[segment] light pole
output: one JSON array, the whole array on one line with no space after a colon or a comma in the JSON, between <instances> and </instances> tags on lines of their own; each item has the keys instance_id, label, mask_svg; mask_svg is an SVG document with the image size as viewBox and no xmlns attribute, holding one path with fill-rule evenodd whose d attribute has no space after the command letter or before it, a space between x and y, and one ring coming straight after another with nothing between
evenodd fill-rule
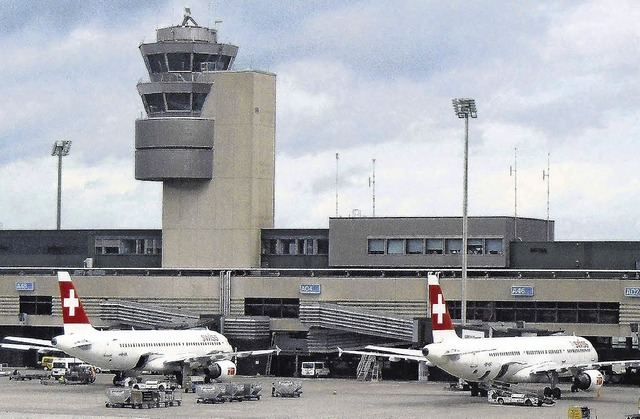
<instances>
[{"instance_id":1,"label":"light pole","mask_svg":"<svg viewBox=\"0 0 640 419\"><path fill-rule=\"evenodd\" d=\"M463 326L466 325L466 310L467 306L466 295L467 270L468 262L468 168L468 140L469 118L477 118L477 112L475 100L470 98L452 99L454 113L460 118L465 118L465 124L464 161L463 188L463 226L462 249L462 276L461 299L461 322Z\"/></svg>"},{"instance_id":2,"label":"light pole","mask_svg":"<svg viewBox=\"0 0 640 419\"><path fill-rule=\"evenodd\" d=\"M57 230L61 230L61 189L62 167L62 157L68 155L69 153L72 141L65 140L61 141L57 141L53 144L51 156L58 156L58 180L57 203Z\"/></svg>"}]
</instances>

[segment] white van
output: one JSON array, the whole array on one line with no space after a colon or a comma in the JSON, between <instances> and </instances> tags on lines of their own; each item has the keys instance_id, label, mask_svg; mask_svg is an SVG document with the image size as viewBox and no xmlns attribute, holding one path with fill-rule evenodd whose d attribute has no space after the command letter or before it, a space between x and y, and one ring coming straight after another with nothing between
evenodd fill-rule
<instances>
[{"instance_id":1,"label":"white van","mask_svg":"<svg viewBox=\"0 0 640 419\"><path fill-rule=\"evenodd\" d=\"M328 377L330 373L329 369L324 362L302 362L302 366L301 373L302 377Z\"/></svg>"},{"instance_id":2,"label":"white van","mask_svg":"<svg viewBox=\"0 0 640 419\"><path fill-rule=\"evenodd\" d=\"M76 358L56 358L51 361L52 365L51 372L52 377L57 378L64 376L67 371L71 366L83 364L83 361Z\"/></svg>"}]
</instances>

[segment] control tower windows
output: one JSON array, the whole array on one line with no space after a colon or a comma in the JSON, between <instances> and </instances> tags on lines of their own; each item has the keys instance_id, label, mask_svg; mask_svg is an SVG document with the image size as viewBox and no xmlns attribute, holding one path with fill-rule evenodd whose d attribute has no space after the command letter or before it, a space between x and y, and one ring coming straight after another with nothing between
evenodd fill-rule
<instances>
[{"instance_id":1,"label":"control tower windows","mask_svg":"<svg viewBox=\"0 0 640 419\"><path fill-rule=\"evenodd\" d=\"M194 72L209 71L209 63L215 63L217 60L217 55L211 54L203 54L195 53L193 57L193 66L192 71Z\"/></svg>"},{"instance_id":2,"label":"control tower windows","mask_svg":"<svg viewBox=\"0 0 640 419\"><path fill-rule=\"evenodd\" d=\"M168 68L167 66L166 59L164 54L152 54L147 56L151 72L152 73L166 73Z\"/></svg>"},{"instance_id":3,"label":"control tower windows","mask_svg":"<svg viewBox=\"0 0 640 419\"><path fill-rule=\"evenodd\" d=\"M159 93L154 93L152 94L147 94L143 95L144 100L146 108L148 114L161 113L166 111L165 106L163 94Z\"/></svg>"},{"instance_id":4,"label":"control tower windows","mask_svg":"<svg viewBox=\"0 0 640 419\"><path fill-rule=\"evenodd\" d=\"M180 72L191 72L192 67L191 62L191 53L167 53L167 59L169 71Z\"/></svg>"},{"instance_id":5,"label":"control tower windows","mask_svg":"<svg viewBox=\"0 0 640 419\"><path fill-rule=\"evenodd\" d=\"M146 110L149 115L168 112L166 111L191 112L201 112L207 97L207 93L152 93L150 94L144 94L143 99ZM165 98L166 100L166 107L165 104Z\"/></svg>"},{"instance_id":6,"label":"control tower windows","mask_svg":"<svg viewBox=\"0 0 640 419\"><path fill-rule=\"evenodd\" d=\"M166 93L167 111L191 111L191 93Z\"/></svg>"}]
</instances>

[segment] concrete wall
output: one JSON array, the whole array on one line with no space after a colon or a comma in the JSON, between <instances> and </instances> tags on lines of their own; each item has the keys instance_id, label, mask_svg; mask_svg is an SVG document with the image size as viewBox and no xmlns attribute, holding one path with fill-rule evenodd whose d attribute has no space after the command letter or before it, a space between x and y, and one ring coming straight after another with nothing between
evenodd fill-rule
<instances>
[{"instance_id":1,"label":"concrete wall","mask_svg":"<svg viewBox=\"0 0 640 419\"><path fill-rule=\"evenodd\" d=\"M458 267L462 265L461 254L385 255L368 254L368 238L462 238L462 217L362 217L358 218L330 218L329 229L330 248L329 253L329 265L333 267L400 267ZM513 217L469 217L469 239L478 238L492 238L503 239L502 254L469 255L468 262L470 267L507 267L509 260L509 245L515 234ZM539 240L546 235L546 220L518 218L518 236L524 240Z\"/></svg>"},{"instance_id":2,"label":"concrete wall","mask_svg":"<svg viewBox=\"0 0 640 419\"><path fill-rule=\"evenodd\" d=\"M163 267L219 268L260 267L260 237L262 228L272 228L274 220L275 152L275 75L252 71L224 71L204 74L214 86L203 108L202 117L215 119L213 166L213 179L209 181L189 181L170 180L163 182Z\"/></svg>"}]
</instances>

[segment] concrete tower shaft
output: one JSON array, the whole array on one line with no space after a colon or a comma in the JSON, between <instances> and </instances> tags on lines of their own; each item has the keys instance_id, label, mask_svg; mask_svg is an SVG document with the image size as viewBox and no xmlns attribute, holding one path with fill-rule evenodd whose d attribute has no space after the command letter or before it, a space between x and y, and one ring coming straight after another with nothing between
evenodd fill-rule
<instances>
[{"instance_id":1,"label":"concrete tower shaft","mask_svg":"<svg viewBox=\"0 0 640 419\"><path fill-rule=\"evenodd\" d=\"M238 51L238 46L217 43L217 30L200 26L186 13L182 25L157 29L157 42L139 46L151 79L137 85L147 116L136 121L136 136L135 177L140 180L163 181L163 267L259 267L260 234L262 228L272 228L274 216L275 150L275 74L254 71L232 71L231 67Z\"/></svg>"}]
</instances>

